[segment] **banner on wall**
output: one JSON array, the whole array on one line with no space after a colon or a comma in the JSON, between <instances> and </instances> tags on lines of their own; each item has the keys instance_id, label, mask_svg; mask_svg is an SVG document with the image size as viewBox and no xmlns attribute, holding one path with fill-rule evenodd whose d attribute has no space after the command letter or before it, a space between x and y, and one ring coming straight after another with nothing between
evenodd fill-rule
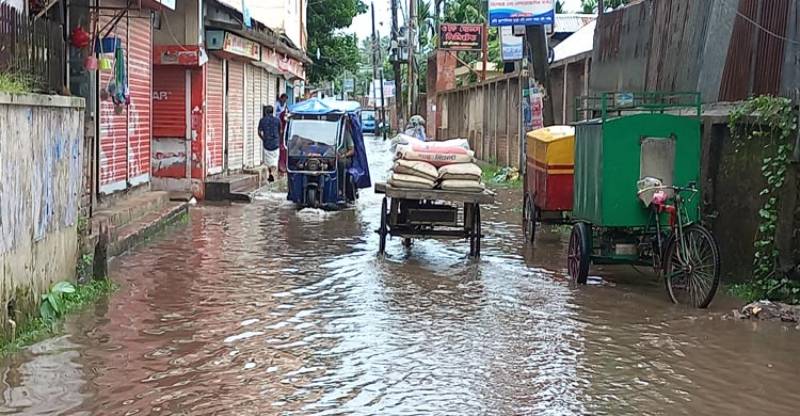
<instances>
[{"instance_id":1,"label":"banner on wall","mask_svg":"<svg viewBox=\"0 0 800 416\"><path fill-rule=\"evenodd\" d=\"M502 61L509 62L522 60L523 56L523 38L519 36L514 36L512 26L504 26L500 28L501 36L501 51Z\"/></svg>"},{"instance_id":2,"label":"banner on wall","mask_svg":"<svg viewBox=\"0 0 800 416\"><path fill-rule=\"evenodd\" d=\"M519 25L532 26L553 24L555 16L555 0L488 0L489 24L492 26L508 26Z\"/></svg>"}]
</instances>

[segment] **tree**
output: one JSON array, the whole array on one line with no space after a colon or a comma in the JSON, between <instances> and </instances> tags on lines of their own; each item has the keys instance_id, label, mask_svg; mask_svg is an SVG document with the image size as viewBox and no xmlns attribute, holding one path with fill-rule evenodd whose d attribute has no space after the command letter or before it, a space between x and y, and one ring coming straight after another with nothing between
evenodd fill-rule
<instances>
[{"instance_id":1,"label":"tree","mask_svg":"<svg viewBox=\"0 0 800 416\"><path fill-rule=\"evenodd\" d=\"M345 71L356 72L358 68L358 62L355 58L359 53L356 36L336 32L340 29L348 27L352 24L353 17L367 11L366 5L360 0L316 0L308 2L307 30L309 34L308 47L309 54L313 56L314 62L310 67L308 72L309 82L314 83L334 79ZM319 50L319 58L316 57Z\"/></svg>"},{"instance_id":2,"label":"tree","mask_svg":"<svg viewBox=\"0 0 800 416\"><path fill-rule=\"evenodd\" d=\"M565 13L563 7L564 5L562 0L557 0L555 4L555 12L559 14Z\"/></svg>"},{"instance_id":3,"label":"tree","mask_svg":"<svg viewBox=\"0 0 800 416\"><path fill-rule=\"evenodd\" d=\"M597 13L598 1L596 0L581 0L581 7L583 12L588 14ZM630 0L605 0L605 9L615 9L630 2Z\"/></svg>"}]
</instances>

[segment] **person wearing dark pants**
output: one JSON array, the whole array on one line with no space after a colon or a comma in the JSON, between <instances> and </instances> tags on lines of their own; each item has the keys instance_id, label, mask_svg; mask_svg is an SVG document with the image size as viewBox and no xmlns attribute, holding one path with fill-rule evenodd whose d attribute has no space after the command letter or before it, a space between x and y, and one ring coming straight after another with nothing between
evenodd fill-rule
<instances>
[{"instance_id":1,"label":"person wearing dark pants","mask_svg":"<svg viewBox=\"0 0 800 416\"><path fill-rule=\"evenodd\" d=\"M263 110L263 116L259 122L258 133L262 141L263 148L264 162L268 169L268 182L274 182L274 174L277 172L279 156L280 126L281 123L277 116L273 116L274 110L272 106L265 106Z\"/></svg>"},{"instance_id":2,"label":"person wearing dark pants","mask_svg":"<svg viewBox=\"0 0 800 416\"><path fill-rule=\"evenodd\" d=\"M352 164L352 159L355 152L353 139L349 127L345 131L344 137L337 150L338 155L337 170L337 175L339 186L339 190L341 195L346 198L346 194L348 178L348 170Z\"/></svg>"}]
</instances>

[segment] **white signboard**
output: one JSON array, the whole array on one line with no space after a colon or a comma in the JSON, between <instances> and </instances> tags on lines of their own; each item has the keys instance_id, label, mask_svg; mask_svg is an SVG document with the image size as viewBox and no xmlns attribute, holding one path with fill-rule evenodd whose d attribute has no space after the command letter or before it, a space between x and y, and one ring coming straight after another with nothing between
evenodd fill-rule
<instances>
[{"instance_id":1,"label":"white signboard","mask_svg":"<svg viewBox=\"0 0 800 416\"><path fill-rule=\"evenodd\" d=\"M490 26L505 26L522 25L529 26L553 24L555 15L555 0L488 0L489 22Z\"/></svg>"},{"instance_id":2,"label":"white signboard","mask_svg":"<svg viewBox=\"0 0 800 416\"><path fill-rule=\"evenodd\" d=\"M523 38L519 36L515 36L511 26L504 26L500 28L502 45L501 52L502 60L507 62L523 60Z\"/></svg>"}]
</instances>

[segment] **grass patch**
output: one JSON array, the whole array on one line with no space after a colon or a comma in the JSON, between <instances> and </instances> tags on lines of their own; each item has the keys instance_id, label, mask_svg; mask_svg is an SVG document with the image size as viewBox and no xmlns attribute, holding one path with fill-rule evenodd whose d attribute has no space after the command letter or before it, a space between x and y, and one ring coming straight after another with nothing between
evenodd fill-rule
<instances>
[{"instance_id":1,"label":"grass patch","mask_svg":"<svg viewBox=\"0 0 800 416\"><path fill-rule=\"evenodd\" d=\"M37 342L59 333L61 328L59 324L63 321L64 317L81 309L114 292L119 287L110 280L94 280L89 283L76 286L74 292L61 294L61 309L58 316L48 318L41 315L31 319L24 325L16 330L16 336L13 340L9 339L0 340L0 356L9 355Z\"/></svg>"},{"instance_id":2,"label":"grass patch","mask_svg":"<svg viewBox=\"0 0 800 416\"><path fill-rule=\"evenodd\" d=\"M507 167L502 167L492 163L481 163L483 182L491 187L496 188L519 189L522 187L522 178L517 170Z\"/></svg>"},{"instance_id":3,"label":"grass patch","mask_svg":"<svg viewBox=\"0 0 800 416\"><path fill-rule=\"evenodd\" d=\"M785 279L782 283L769 292L765 291L761 285L754 281L735 283L727 287L727 292L731 295L747 303L750 303L762 300L767 300L781 302L789 304L800 304L800 286L796 283Z\"/></svg>"},{"instance_id":4,"label":"grass patch","mask_svg":"<svg viewBox=\"0 0 800 416\"><path fill-rule=\"evenodd\" d=\"M29 77L13 73L0 73L0 92L15 94L19 94L31 92L33 83Z\"/></svg>"}]
</instances>

